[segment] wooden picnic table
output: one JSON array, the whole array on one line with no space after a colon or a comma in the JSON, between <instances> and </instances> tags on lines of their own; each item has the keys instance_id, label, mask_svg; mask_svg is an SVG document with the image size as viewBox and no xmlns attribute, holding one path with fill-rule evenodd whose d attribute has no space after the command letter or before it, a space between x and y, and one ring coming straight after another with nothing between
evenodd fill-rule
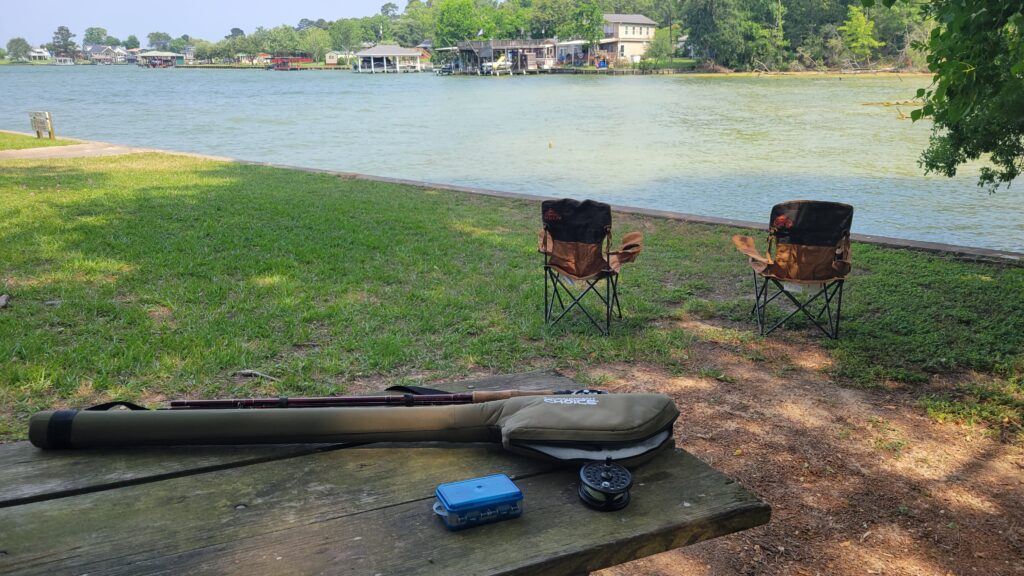
<instances>
[{"instance_id":1,"label":"wooden picnic table","mask_svg":"<svg viewBox=\"0 0 1024 576\"><path fill-rule=\"evenodd\" d=\"M636 470L632 503L623 511L604 513L585 508L576 496L578 470L508 454L496 445L421 445L189 447L43 452L24 442L0 445L0 573L5 574L305 574L580 574L764 524L770 517L770 507L738 484L681 449L668 451ZM431 510L434 488L440 483L497 473L509 474L526 494L522 518L450 533ZM533 373L451 384L447 389L579 389L572 380L549 373Z\"/></svg>"}]
</instances>

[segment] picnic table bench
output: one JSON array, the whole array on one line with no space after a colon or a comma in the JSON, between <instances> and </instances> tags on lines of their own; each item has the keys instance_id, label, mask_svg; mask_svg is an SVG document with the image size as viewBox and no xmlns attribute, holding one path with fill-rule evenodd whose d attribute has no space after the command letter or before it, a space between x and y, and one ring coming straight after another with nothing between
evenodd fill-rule
<instances>
[{"instance_id":1,"label":"picnic table bench","mask_svg":"<svg viewBox=\"0 0 1024 576\"><path fill-rule=\"evenodd\" d=\"M24 442L0 445L0 574L193 574L197 573L292 574L580 574L764 524L770 517L770 507L738 484L681 449L666 452L636 470L632 503L620 512L602 513L585 508L576 497L578 470L508 454L496 445L301 445L146 448L43 452ZM451 534L431 511L434 488L441 483L501 472L511 476L525 493L523 517ZM463 382L444 387L455 391L497 389L573 389L581 386L562 376L540 372Z\"/></svg>"}]
</instances>

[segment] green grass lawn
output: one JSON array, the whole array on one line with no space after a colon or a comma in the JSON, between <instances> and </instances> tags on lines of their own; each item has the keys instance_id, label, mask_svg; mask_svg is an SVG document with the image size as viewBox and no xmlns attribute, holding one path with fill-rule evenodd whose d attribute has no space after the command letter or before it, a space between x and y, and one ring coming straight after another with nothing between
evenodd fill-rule
<instances>
[{"instance_id":1,"label":"green grass lawn","mask_svg":"<svg viewBox=\"0 0 1024 576\"><path fill-rule=\"evenodd\" d=\"M694 315L710 318L749 340L757 340L749 315L749 268L728 242L733 229L618 215L616 235L638 228L645 232L648 249L620 281L626 317L607 339L581 323L546 328L541 317L543 285L536 245L537 203L342 179L327 175L155 154L103 158L4 162L0 171L0 292L12 296L0 315L0 439L24 438L27 415L57 405L82 405L113 397L153 402L183 395L325 394L342 392L352 382L455 377L481 371L508 372L542 368L586 369L595 362L650 362L678 374L697 371L686 359L697 337L676 320ZM836 361L832 376L852 385L919 385L932 374L982 373L981 383L919 396L936 418L976 420L1018 427L1024 409L1021 376L1024 366L1024 269L953 261L942 257L857 244L854 248L855 272L844 301L844 338L826 344ZM279 382L233 380L232 372L251 368L280 378Z\"/></svg>"},{"instance_id":2,"label":"green grass lawn","mask_svg":"<svg viewBox=\"0 0 1024 576\"><path fill-rule=\"evenodd\" d=\"M51 141L47 137L41 138L31 136L0 131L0 151L44 147L68 145L77 142L60 138Z\"/></svg>"}]
</instances>

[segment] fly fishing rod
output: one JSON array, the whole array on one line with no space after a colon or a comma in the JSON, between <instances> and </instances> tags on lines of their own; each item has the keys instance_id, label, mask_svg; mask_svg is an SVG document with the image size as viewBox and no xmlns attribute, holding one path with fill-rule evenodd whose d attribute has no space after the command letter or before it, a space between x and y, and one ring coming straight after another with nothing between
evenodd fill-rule
<instances>
[{"instance_id":1,"label":"fly fishing rod","mask_svg":"<svg viewBox=\"0 0 1024 576\"><path fill-rule=\"evenodd\" d=\"M408 406L440 406L483 403L527 396L577 395L604 394L603 391L584 389L583 390L541 391L526 390L478 391L463 393L393 394L389 395L367 396L294 397L176 400L170 402L169 409L174 410L308 408L337 407Z\"/></svg>"}]
</instances>

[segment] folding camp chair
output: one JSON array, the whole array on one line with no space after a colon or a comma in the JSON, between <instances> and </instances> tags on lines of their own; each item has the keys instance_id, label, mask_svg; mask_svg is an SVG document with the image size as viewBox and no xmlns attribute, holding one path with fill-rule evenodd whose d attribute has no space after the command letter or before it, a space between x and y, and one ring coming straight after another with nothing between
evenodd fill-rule
<instances>
[{"instance_id":1,"label":"folding camp chair","mask_svg":"<svg viewBox=\"0 0 1024 576\"><path fill-rule=\"evenodd\" d=\"M589 200L581 202L570 199L546 201L542 203L542 227L539 249L544 259L545 293L544 316L546 322L554 325L574 309L578 309L605 335L609 335L613 306L621 320L622 315L618 292L618 279L621 266L636 259L643 247L641 233L635 232L624 235L622 247L611 252L611 210L610 205ZM595 294L604 306L604 323L599 322L600 314L593 313L582 302L586 294ZM602 279L604 283L602 294L601 283Z\"/></svg>"},{"instance_id":2,"label":"folding camp chair","mask_svg":"<svg viewBox=\"0 0 1024 576\"><path fill-rule=\"evenodd\" d=\"M850 240L853 206L839 203L814 201L792 201L773 206L769 228L767 252L763 255L758 252L753 239L747 236L733 236L733 242L738 250L749 257L754 279L755 304L752 310L762 335L769 334L800 312L831 339L838 339L839 332L844 282L851 267ZM768 328L765 316L766 306L781 295L797 307L787 316ZM802 300L795 293L807 292ZM811 308L816 302L820 303L820 308Z\"/></svg>"}]
</instances>

